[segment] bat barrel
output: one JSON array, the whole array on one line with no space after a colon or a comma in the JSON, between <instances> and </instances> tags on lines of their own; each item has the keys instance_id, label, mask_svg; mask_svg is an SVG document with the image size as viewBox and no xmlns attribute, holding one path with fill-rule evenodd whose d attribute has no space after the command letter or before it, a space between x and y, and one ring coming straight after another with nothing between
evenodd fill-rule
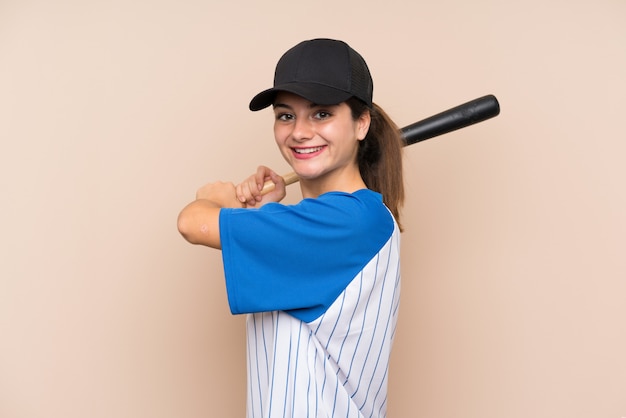
<instances>
[{"instance_id":1,"label":"bat barrel","mask_svg":"<svg viewBox=\"0 0 626 418\"><path fill-rule=\"evenodd\" d=\"M423 120L400 129L406 145L410 145L415 143L454 131L496 116L500 113L500 107L498 101L494 95L486 95L442 112Z\"/></svg>"}]
</instances>

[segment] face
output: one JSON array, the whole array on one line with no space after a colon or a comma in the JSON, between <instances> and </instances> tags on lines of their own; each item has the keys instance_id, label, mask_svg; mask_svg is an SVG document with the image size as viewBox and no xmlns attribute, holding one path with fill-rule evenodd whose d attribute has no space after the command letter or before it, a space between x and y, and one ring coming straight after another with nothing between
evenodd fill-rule
<instances>
[{"instance_id":1,"label":"face","mask_svg":"<svg viewBox=\"0 0 626 418\"><path fill-rule=\"evenodd\" d=\"M347 179L360 178L356 159L359 141L364 139L369 128L370 119L368 111L355 121L352 116L350 107L345 103L334 105L317 105L295 94L281 92L276 97L274 104L274 112L275 116L274 131L276 142L283 156L302 181L323 181L331 186L345 183Z\"/></svg>"}]
</instances>

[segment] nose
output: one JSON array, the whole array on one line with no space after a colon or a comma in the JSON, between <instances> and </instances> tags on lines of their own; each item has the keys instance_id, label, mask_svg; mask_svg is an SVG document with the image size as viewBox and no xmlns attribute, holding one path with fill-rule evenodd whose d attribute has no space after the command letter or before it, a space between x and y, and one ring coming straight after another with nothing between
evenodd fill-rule
<instances>
[{"instance_id":1,"label":"nose","mask_svg":"<svg viewBox=\"0 0 626 418\"><path fill-rule=\"evenodd\" d=\"M312 122L306 118L296 118L294 125L293 124L292 136L295 140L299 142L304 142L314 137L314 131Z\"/></svg>"}]
</instances>

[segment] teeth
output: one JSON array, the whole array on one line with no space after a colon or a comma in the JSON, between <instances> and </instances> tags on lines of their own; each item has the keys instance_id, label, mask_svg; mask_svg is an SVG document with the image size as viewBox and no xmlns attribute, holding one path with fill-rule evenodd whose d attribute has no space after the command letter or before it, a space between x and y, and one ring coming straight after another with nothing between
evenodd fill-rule
<instances>
[{"instance_id":1,"label":"teeth","mask_svg":"<svg viewBox=\"0 0 626 418\"><path fill-rule=\"evenodd\" d=\"M324 147L321 146L319 147L311 148L301 149L303 148L294 149L295 152L301 154L306 154L313 153L319 151Z\"/></svg>"}]
</instances>

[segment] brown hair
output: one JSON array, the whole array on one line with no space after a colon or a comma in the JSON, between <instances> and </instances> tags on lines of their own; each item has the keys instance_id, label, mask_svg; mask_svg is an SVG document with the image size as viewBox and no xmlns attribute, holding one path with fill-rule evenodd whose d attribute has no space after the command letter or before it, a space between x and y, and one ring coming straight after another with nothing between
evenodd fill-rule
<instances>
[{"instance_id":1,"label":"brown hair","mask_svg":"<svg viewBox=\"0 0 626 418\"><path fill-rule=\"evenodd\" d=\"M351 109L353 119L357 120L364 112L369 111L371 118L370 128L364 140L360 141L357 157L360 173L368 188L382 194L384 203L392 213L401 230L400 211L404 201L404 189L402 159L402 149L404 145L400 130L383 109L374 103L371 109L363 102L352 97L347 102Z\"/></svg>"}]
</instances>

